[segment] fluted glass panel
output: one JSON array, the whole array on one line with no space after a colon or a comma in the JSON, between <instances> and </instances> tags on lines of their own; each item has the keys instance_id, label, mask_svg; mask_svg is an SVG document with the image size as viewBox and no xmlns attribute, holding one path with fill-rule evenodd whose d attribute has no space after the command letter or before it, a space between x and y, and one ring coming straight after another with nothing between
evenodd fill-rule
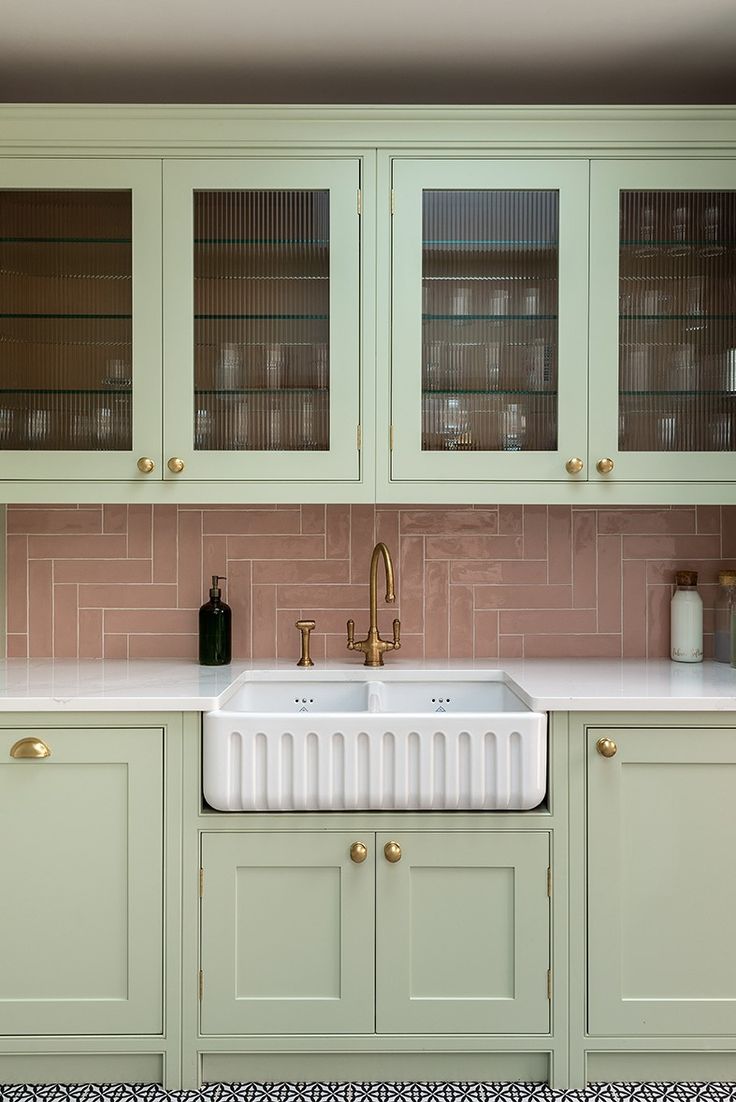
<instances>
[{"instance_id":1,"label":"fluted glass panel","mask_svg":"<svg viewBox=\"0 0 736 1102\"><path fill-rule=\"evenodd\" d=\"M622 191L620 202L620 248L619 447L624 451L732 451L736 446L736 192L690 191Z\"/></svg>"},{"instance_id":2,"label":"fluted glass panel","mask_svg":"<svg viewBox=\"0 0 736 1102\"><path fill-rule=\"evenodd\" d=\"M132 208L130 191L24 190L0 190L0 449L109 451L132 447L131 403L132 301Z\"/></svg>"},{"instance_id":3,"label":"fluted glass panel","mask_svg":"<svg viewBox=\"0 0 736 1102\"><path fill-rule=\"evenodd\" d=\"M559 199L557 191L487 190L424 190L423 198L422 449L434 451L465 450L489 451L552 450L557 448L558 306L558 243Z\"/></svg>"},{"instance_id":4,"label":"fluted glass panel","mask_svg":"<svg viewBox=\"0 0 736 1102\"><path fill-rule=\"evenodd\" d=\"M194 230L195 371L194 446L199 450L311 451L329 450L329 191L323 190L195 191Z\"/></svg>"}]
</instances>

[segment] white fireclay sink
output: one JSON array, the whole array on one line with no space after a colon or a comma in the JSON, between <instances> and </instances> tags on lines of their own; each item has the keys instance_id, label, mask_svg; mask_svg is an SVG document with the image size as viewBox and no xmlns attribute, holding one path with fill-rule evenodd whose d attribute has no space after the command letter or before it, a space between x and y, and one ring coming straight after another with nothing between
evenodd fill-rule
<instances>
[{"instance_id":1,"label":"white fireclay sink","mask_svg":"<svg viewBox=\"0 0 736 1102\"><path fill-rule=\"evenodd\" d=\"M235 692L224 709L205 714L203 755L204 795L211 807L225 811L360 810L527 810L541 803L546 789L546 714L532 712L501 679L444 678L440 681L415 678L379 679L372 670L354 678L312 679L311 672L302 678L250 680Z\"/></svg>"}]
</instances>

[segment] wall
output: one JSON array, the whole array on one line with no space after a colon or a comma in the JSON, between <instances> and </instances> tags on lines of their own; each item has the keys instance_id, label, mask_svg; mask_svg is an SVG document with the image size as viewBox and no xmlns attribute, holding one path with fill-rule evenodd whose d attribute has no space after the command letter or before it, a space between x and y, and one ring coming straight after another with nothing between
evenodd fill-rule
<instances>
[{"instance_id":1,"label":"wall","mask_svg":"<svg viewBox=\"0 0 736 1102\"><path fill-rule=\"evenodd\" d=\"M668 609L674 569L697 568L706 609L712 610L720 567L736 567L736 507L698 506L615 508L552 506L192 506L8 506L7 511L8 657L129 658L196 657L196 613L213 573L227 574L226 593L234 615L234 658L297 658L299 638L293 622L302 616L317 619L313 655L345 658L345 620L353 616L359 638L367 627L369 558L376 538L385 540L397 567L398 605L380 603L381 630L388 635L393 615L401 616L403 656L443 659L557 656L666 656L668 649ZM706 611L706 654L712 652L712 612Z\"/></svg>"}]
</instances>

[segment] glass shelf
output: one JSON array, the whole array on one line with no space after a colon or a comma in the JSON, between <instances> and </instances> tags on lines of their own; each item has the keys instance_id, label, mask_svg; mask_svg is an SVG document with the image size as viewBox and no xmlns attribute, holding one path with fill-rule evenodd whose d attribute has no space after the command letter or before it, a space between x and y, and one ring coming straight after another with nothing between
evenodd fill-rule
<instances>
[{"instance_id":1,"label":"glass shelf","mask_svg":"<svg viewBox=\"0 0 736 1102\"><path fill-rule=\"evenodd\" d=\"M295 320L312 321L329 321L329 315L325 314L202 314L198 313L194 315L195 320L205 320L228 321L236 320L257 321L291 321Z\"/></svg>"},{"instance_id":2,"label":"glass shelf","mask_svg":"<svg viewBox=\"0 0 736 1102\"><path fill-rule=\"evenodd\" d=\"M486 397L503 396L534 396L557 397L557 390L526 389L516 388L502 389L468 388L429 389L423 388L422 395L443 395L447 396L478 395Z\"/></svg>"},{"instance_id":3,"label":"glass shelf","mask_svg":"<svg viewBox=\"0 0 736 1102\"><path fill-rule=\"evenodd\" d=\"M536 314L532 315L522 314L422 314L422 321L448 321L452 322L475 321L497 321L501 322L512 321L557 321L557 314Z\"/></svg>"},{"instance_id":4,"label":"glass shelf","mask_svg":"<svg viewBox=\"0 0 736 1102\"><path fill-rule=\"evenodd\" d=\"M84 320L132 320L132 314L128 313L123 314L119 313L95 313L91 314L83 313L0 313L0 318L8 319L56 320L61 319Z\"/></svg>"},{"instance_id":5,"label":"glass shelf","mask_svg":"<svg viewBox=\"0 0 736 1102\"><path fill-rule=\"evenodd\" d=\"M736 240L689 240L685 241L665 240L648 241L642 240L623 240L619 242L621 247L656 248L725 248L736 247Z\"/></svg>"},{"instance_id":6,"label":"glass shelf","mask_svg":"<svg viewBox=\"0 0 736 1102\"><path fill-rule=\"evenodd\" d=\"M558 249L558 242L553 240L481 239L424 239L421 247L429 247L438 245L447 246L472 246L489 247L526 248L530 249L539 248L554 250Z\"/></svg>"},{"instance_id":7,"label":"glass shelf","mask_svg":"<svg viewBox=\"0 0 736 1102\"><path fill-rule=\"evenodd\" d=\"M0 388L0 394L22 395L112 395L129 397L132 393L132 384L125 386L101 388L18 388L8 387Z\"/></svg>"},{"instance_id":8,"label":"glass shelf","mask_svg":"<svg viewBox=\"0 0 736 1102\"><path fill-rule=\"evenodd\" d=\"M285 394L289 395L304 394L326 395L330 392L328 387L262 387L224 388L195 388L195 396L232 396L237 397L245 395L270 395Z\"/></svg>"},{"instance_id":9,"label":"glass shelf","mask_svg":"<svg viewBox=\"0 0 736 1102\"><path fill-rule=\"evenodd\" d=\"M736 321L736 314L693 314L658 314L654 315L644 314L619 314L619 320L624 321L686 321L690 322L695 321L701 322L716 321Z\"/></svg>"},{"instance_id":10,"label":"glass shelf","mask_svg":"<svg viewBox=\"0 0 736 1102\"><path fill-rule=\"evenodd\" d=\"M132 244L132 238L128 237L99 238L93 237L46 237L24 236L0 236L0 243L45 244L116 244Z\"/></svg>"},{"instance_id":11,"label":"glass shelf","mask_svg":"<svg viewBox=\"0 0 736 1102\"><path fill-rule=\"evenodd\" d=\"M685 397L703 398L701 399L711 398L715 396L721 398L736 399L736 391L720 390L637 390L621 389L618 394L622 396Z\"/></svg>"},{"instance_id":12,"label":"glass shelf","mask_svg":"<svg viewBox=\"0 0 736 1102\"><path fill-rule=\"evenodd\" d=\"M194 237L194 245L206 245L210 244L234 246L244 245L287 246L326 247L330 244L328 239L271 238L244 238Z\"/></svg>"}]
</instances>

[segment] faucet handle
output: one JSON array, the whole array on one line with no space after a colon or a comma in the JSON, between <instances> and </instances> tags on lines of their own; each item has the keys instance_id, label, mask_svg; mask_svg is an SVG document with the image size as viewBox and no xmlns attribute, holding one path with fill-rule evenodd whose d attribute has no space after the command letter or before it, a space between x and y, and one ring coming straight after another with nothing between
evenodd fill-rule
<instances>
[{"instance_id":1,"label":"faucet handle","mask_svg":"<svg viewBox=\"0 0 736 1102\"><path fill-rule=\"evenodd\" d=\"M349 619L347 622L347 649L351 650L355 649L355 641L354 637L355 623L353 619Z\"/></svg>"},{"instance_id":2,"label":"faucet handle","mask_svg":"<svg viewBox=\"0 0 736 1102\"><path fill-rule=\"evenodd\" d=\"M400 638L400 634L401 624L399 619L395 618L393 621L393 649L395 650L400 649L401 645Z\"/></svg>"},{"instance_id":3,"label":"faucet handle","mask_svg":"<svg viewBox=\"0 0 736 1102\"><path fill-rule=\"evenodd\" d=\"M315 620L298 620L295 625L301 631L301 655L300 659L297 663L297 667L312 667L314 664L310 654L310 636L311 632L316 626Z\"/></svg>"}]
</instances>

